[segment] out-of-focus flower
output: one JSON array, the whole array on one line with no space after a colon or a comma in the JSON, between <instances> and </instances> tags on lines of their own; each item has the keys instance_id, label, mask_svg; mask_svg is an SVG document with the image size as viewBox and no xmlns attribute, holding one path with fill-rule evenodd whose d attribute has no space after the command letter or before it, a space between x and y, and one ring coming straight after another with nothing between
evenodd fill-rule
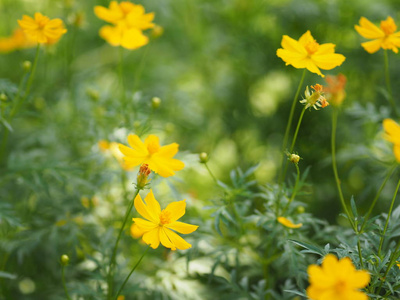
<instances>
[{"instance_id":1,"label":"out-of-focus flower","mask_svg":"<svg viewBox=\"0 0 400 300\"><path fill-rule=\"evenodd\" d=\"M310 299L317 300L367 300L369 296L358 290L367 286L370 280L370 276L368 272L363 270L356 270L350 258L346 257L338 260L335 255L329 254L324 258L321 267L316 265L310 265L308 268L308 272L310 285L307 289L307 294Z\"/></svg>"},{"instance_id":2,"label":"out-of-focus flower","mask_svg":"<svg viewBox=\"0 0 400 300\"><path fill-rule=\"evenodd\" d=\"M390 142L394 144L393 147L394 154L396 158L397 162L400 162L400 125L393 120L391 119L385 119L383 122L383 127L385 131L385 138Z\"/></svg>"},{"instance_id":3,"label":"out-of-focus flower","mask_svg":"<svg viewBox=\"0 0 400 300\"><path fill-rule=\"evenodd\" d=\"M400 262L398 261L396 261L396 264L399 269L400 269Z\"/></svg>"},{"instance_id":4,"label":"out-of-focus flower","mask_svg":"<svg viewBox=\"0 0 400 300\"><path fill-rule=\"evenodd\" d=\"M152 32L151 30L151 37L154 38L158 38L163 35L164 32L164 28L162 26L156 25L153 28Z\"/></svg>"},{"instance_id":5,"label":"out-of-focus flower","mask_svg":"<svg viewBox=\"0 0 400 300\"><path fill-rule=\"evenodd\" d=\"M53 44L59 40L63 34L67 32L61 19L51 19L37 12L34 16L34 18L24 15L22 20L17 20L21 28L22 28L28 39L37 43L42 44Z\"/></svg>"},{"instance_id":6,"label":"out-of-focus flower","mask_svg":"<svg viewBox=\"0 0 400 300\"><path fill-rule=\"evenodd\" d=\"M115 26L111 26L107 25L102 27L99 32L99 35L111 45L114 46L121 46L127 49L132 50L136 49L148 44L149 40L148 37L143 34L142 31L136 28L129 28L122 24L119 24Z\"/></svg>"},{"instance_id":7,"label":"out-of-focus flower","mask_svg":"<svg viewBox=\"0 0 400 300\"><path fill-rule=\"evenodd\" d=\"M173 231L184 234L189 234L196 230L199 226L183 223L176 220L180 219L185 213L186 204L185 200L171 203L163 210L161 210L160 205L154 197L153 192L150 190L149 194L145 197L145 204L139 195L137 195L134 201L134 205L139 214L146 219L138 218L132 218L137 227L131 228L131 235L138 236L142 235L142 240L154 249L158 248L160 242L164 246L173 250L177 249L182 250L189 249L191 245Z\"/></svg>"},{"instance_id":8,"label":"out-of-focus flower","mask_svg":"<svg viewBox=\"0 0 400 300\"><path fill-rule=\"evenodd\" d=\"M179 146L176 142L165 146L160 146L159 139L157 136L153 135L148 136L143 143L137 135L129 134L128 139L129 147L119 144L119 150L123 153L126 166L130 168L143 164L147 164L151 170L163 177L168 177L174 175L176 170L178 171L184 168L184 163L181 161L173 158L178 151Z\"/></svg>"},{"instance_id":9,"label":"out-of-focus flower","mask_svg":"<svg viewBox=\"0 0 400 300\"><path fill-rule=\"evenodd\" d=\"M98 146L101 151L104 152L110 149L110 143L106 140L101 140L98 142Z\"/></svg>"},{"instance_id":10,"label":"out-of-focus flower","mask_svg":"<svg viewBox=\"0 0 400 300\"><path fill-rule=\"evenodd\" d=\"M340 106L345 98L346 94L344 89L347 81L346 76L342 74L340 74L336 76L328 75L325 79L328 85L327 87L324 87L324 91L326 95L326 98L329 102L330 103L335 106Z\"/></svg>"},{"instance_id":11,"label":"out-of-focus flower","mask_svg":"<svg viewBox=\"0 0 400 300\"><path fill-rule=\"evenodd\" d=\"M380 48L390 50L398 54L398 47L400 47L400 32L396 32L397 27L393 19L389 16L386 20L382 20L380 24L380 28L375 25L367 19L365 17L361 17L359 21L359 25L355 25L355 28L358 33L365 38L373 40L361 44L364 49L369 53L373 53L377 52Z\"/></svg>"},{"instance_id":12,"label":"out-of-focus flower","mask_svg":"<svg viewBox=\"0 0 400 300\"><path fill-rule=\"evenodd\" d=\"M0 37L0 53L6 53L21 49L33 47L37 44L31 40L27 39L22 29L18 28L14 30L12 35L8 37Z\"/></svg>"},{"instance_id":13,"label":"out-of-focus flower","mask_svg":"<svg viewBox=\"0 0 400 300\"><path fill-rule=\"evenodd\" d=\"M290 228L294 229L302 227L303 224L302 223L296 224L292 223L291 221L284 217L278 217L278 222L287 227Z\"/></svg>"},{"instance_id":14,"label":"out-of-focus flower","mask_svg":"<svg viewBox=\"0 0 400 300\"><path fill-rule=\"evenodd\" d=\"M305 95L306 99L300 100L300 103L304 104L306 109L310 107L312 107L317 110L318 110L318 106L319 107L323 108L329 105L329 103L324 96L324 88L321 84L317 84L313 86L310 87L314 90L311 94L307 85Z\"/></svg>"},{"instance_id":15,"label":"out-of-focus flower","mask_svg":"<svg viewBox=\"0 0 400 300\"><path fill-rule=\"evenodd\" d=\"M330 70L341 65L345 59L343 55L335 53L335 44L329 43L319 45L308 30L307 32L302 35L298 41L286 35L283 36L281 43L282 48L277 50L277 56L281 58L287 65L291 65L296 68L301 69L305 68L311 72L324 77L324 76L319 69Z\"/></svg>"}]
</instances>

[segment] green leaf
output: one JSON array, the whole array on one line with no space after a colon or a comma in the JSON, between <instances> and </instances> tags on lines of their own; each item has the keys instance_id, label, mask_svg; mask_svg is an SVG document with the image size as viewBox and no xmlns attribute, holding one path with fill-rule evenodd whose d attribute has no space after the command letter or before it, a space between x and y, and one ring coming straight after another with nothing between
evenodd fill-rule
<instances>
[{"instance_id":1,"label":"green leaf","mask_svg":"<svg viewBox=\"0 0 400 300\"><path fill-rule=\"evenodd\" d=\"M305 253L312 253L317 254L323 256L324 256L324 254L323 250L316 246L315 246L302 242L290 239L287 241L289 241L306 249ZM303 250L302 252L304 252Z\"/></svg>"},{"instance_id":2,"label":"green leaf","mask_svg":"<svg viewBox=\"0 0 400 300\"><path fill-rule=\"evenodd\" d=\"M352 212L355 217L358 217L358 214L356 204L354 198L354 196L352 196L350 201L351 205Z\"/></svg>"},{"instance_id":3,"label":"green leaf","mask_svg":"<svg viewBox=\"0 0 400 300\"><path fill-rule=\"evenodd\" d=\"M17 277L16 275L9 273L1 271L0 272L0 278L12 279L16 279Z\"/></svg>"}]
</instances>

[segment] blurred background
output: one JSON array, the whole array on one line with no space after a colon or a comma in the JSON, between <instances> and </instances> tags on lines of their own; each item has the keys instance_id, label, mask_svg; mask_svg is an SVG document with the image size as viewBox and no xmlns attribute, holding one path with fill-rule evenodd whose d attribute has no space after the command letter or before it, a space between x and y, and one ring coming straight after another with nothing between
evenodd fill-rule
<instances>
[{"instance_id":1,"label":"blurred background","mask_svg":"<svg viewBox=\"0 0 400 300\"><path fill-rule=\"evenodd\" d=\"M165 30L160 36L150 30L145 33L152 37L148 46L132 51L124 50L124 74L130 106L127 119L121 110L118 74L119 49L111 46L99 37L98 31L105 23L93 14L94 5L108 6L109 1L40 0L0 0L0 36L9 36L18 25L16 20L39 11L51 18L62 18L68 30L57 45L42 48L31 94L23 110L13 121L5 161L0 170L0 271L9 273L0 279L3 293L0 299L63 299L58 259L65 251L80 268L67 275L76 280L73 287L88 299L97 299L98 284L93 278L92 293L78 281L101 271L102 254L113 240L112 235L125 208L124 196L133 194L136 171L125 172L109 151L102 151L97 144L101 140L126 143L127 134L136 133L143 137L150 133L159 135L163 144L177 142L180 146L179 157L187 166L175 177L164 180L156 177L151 183L162 205L187 198L189 210L183 221L204 226L212 221L208 207L219 193L207 171L198 161L198 153L207 152L210 157L209 166L219 180L230 183L230 171L238 167L245 170L258 164L253 177L260 185L275 182L281 158L280 150L290 108L302 71L287 65L275 55L284 34L296 39L309 29L318 43L335 43L337 52L347 57L342 66L322 73L335 75L342 73L347 77L346 98L339 116L337 144L339 172L347 199L354 195L361 210L366 210L387 172L387 163L393 158L391 145L382 139L382 119L394 116L386 99L382 50L372 55L363 50L360 43L366 41L353 29L362 15L376 24L390 16L399 23L400 1L336 0L316 1L296 0L163 0L136 1L155 14L154 22ZM331 106L319 111L306 111L295 149L302 158L299 167L309 171L302 200L307 204L306 210L321 219L337 224L340 209L330 161ZM168 290L168 282L157 290L164 272L152 278L142 274L137 278L157 283L154 291L141 295L142 299L207 299L207 280L196 274L207 273L212 266L203 261L192 268L192 274L185 273L185 259L167 260L167 250L159 249L158 259L176 271L170 281L179 286ZM35 48L0 53L0 92L12 99L23 74L22 63L26 60L34 61ZM397 102L400 57L390 51L389 56L393 93ZM188 238L195 246L189 255L195 255L206 239L204 235L215 235L210 227ZM390 180L375 210L380 211L388 206L396 182ZM140 253L141 245L127 235L124 252ZM306 85L325 84L323 77L307 72L302 96ZM161 106L153 111L151 104L153 96L161 99ZM294 126L303 107L299 104L295 110ZM158 269L152 263L147 272L153 275ZM192 287L198 290L198 298L189 295ZM295 170L290 168L288 179L293 181ZM2 111L7 109L8 101L2 101Z\"/></svg>"}]
</instances>

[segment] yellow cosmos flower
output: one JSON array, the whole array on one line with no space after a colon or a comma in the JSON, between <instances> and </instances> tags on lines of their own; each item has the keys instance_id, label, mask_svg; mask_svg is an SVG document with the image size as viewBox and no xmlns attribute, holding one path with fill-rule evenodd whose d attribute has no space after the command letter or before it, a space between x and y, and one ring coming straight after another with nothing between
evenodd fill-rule
<instances>
[{"instance_id":1,"label":"yellow cosmos flower","mask_svg":"<svg viewBox=\"0 0 400 300\"><path fill-rule=\"evenodd\" d=\"M293 228L294 229L302 227L303 224L302 223L296 224L292 223L291 221L284 217L278 217L278 222L285 226L289 228Z\"/></svg>"},{"instance_id":2,"label":"yellow cosmos flower","mask_svg":"<svg viewBox=\"0 0 400 300\"><path fill-rule=\"evenodd\" d=\"M373 40L361 44L364 49L369 53L373 53L377 52L380 48L385 49L391 50L396 53L398 53L398 47L400 47L400 32L396 32L397 27L393 19L389 16L386 20L382 20L380 24L380 28L375 25L367 19L365 17L361 17L359 23L361 25L355 25L355 28L358 33L365 38Z\"/></svg>"},{"instance_id":3,"label":"yellow cosmos flower","mask_svg":"<svg viewBox=\"0 0 400 300\"><path fill-rule=\"evenodd\" d=\"M40 13L35 13L34 18L32 18L26 15L23 16L22 20L17 20L20 26L28 38L33 41L42 44L52 44L56 42L60 39L62 35L68 31L64 27L63 21L59 18L50 20L47 16L45 16Z\"/></svg>"},{"instance_id":4,"label":"yellow cosmos flower","mask_svg":"<svg viewBox=\"0 0 400 300\"><path fill-rule=\"evenodd\" d=\"M105 152L110 149L110 143L106 140L100 140L98 143L98 145L99 149L103 152Z\"/></svg>"},{"instance_id":5,"label":"yellow cosmos flower","mask_svg":"<svg viewBox=\"0 0 400 300\"><path fill-rule=\"evenodd\" d=\"M325 92L327 96L326 95L327 100L335 106L340 106L345 98L346 94L345 91L345 87L347 79L345 75L341 74L340 74L336 76L334 76L328 75L325 79L328 85L327 87L324 87L324 92Z\"/></svg>"},{"instance_id":6,"label":"yellow cosmos flower","mask_svg":"<svg viewBox=\"0 0 400 300\"><path fill-rule=\"evenodd\" d=\"M307 270L309 277L310 285L307 289L307 294L310 299L315 300L367 300L369 296L358 290L367 286L370 280L370 276L368 272L363 270L356 270L350 258L346 257L338 260L335 255L329 254L324 258L321 267L316 265L310 265Z\"/></svg>"},{"instance_id":7,"label":"yellow cosmos flower","mask_svg":"<svg viewBox=\"0 0 400 300\"><path fill-rule=\"evenodd\" d=\"M108 8L100 6L95 6L94 11L98 18L115 25L122 23L126 25L131 28L135 28L141 30L152 28L156 25L152 23L154 17L154 13L145 14L145 10L143 6L134 4L130 2L123 2L119 3L115 1L111 1Z\"/></svg>"},{"instance_id":8,"label":"yellow cosmos flower","mask_svg":"<svg viewBox=\"0 0 400 300\"><path fill-rule=\"evenodd\" d=\"M128 139L129 147L119 144L120 151L125 155L124 160L127 167L134 167L143 164L147 164L151 170L163 177L168 177L174 175L176 170L178 171L184 168L184 163L178 160L173 158L178 151L179 146L176 142L165 146L160 146L159 139L157 136L153 135L148 136L143 143L137 135L129 134Z\"/></svg>"},{"instance_id":9,"label":"yellow cosmos flower","mask_svg":"<svg viewBox=\"0 0 400 300\"><path fill-rule=\"evenodd\" d=\"M400 125L393 120L391 119L385 119L383 122L383 127L386 133L385 138L390 142L394 144L393 149L395 156L397 161L400 162Z\"/></svg>"},{"instance_id":10,"label":"yellow cosmos flower","mask_svg":"<svg viewBox=\"0 0 400 300\"><path fill-rule=\"evenodd\" d=\"M277 56L281 58L285 63L299 69L305 68L311 72L324 77L319 68L326 70L330 70L342 64L345 59L343 55L335 53L335 44L329 43L319 45L308 30L307 32L302 35L298 41L286 35L283 36L281 44L282 48L277 50Z\"/></svg>"},{"instance_id":11,"label":"yellow cosmos flower","mask_svg":"<svg viewBox=\"0 0 400 300\"><path fill-rule=\"evenodd\" d=\"M0 37L0 53L5 53L25 48L33 47L36 43L31 41L32 40L27 39L22 29L18 28L14 30L12 35L8 37Z\"/></svg>"},{"instance_id":12,"label":"yellow cosmos flower","mask_svg":"<svg viewBox=\"0 0 400 300\"><path fill-rule=\"evenodd\" d=\"M142 235L142 240L154 249L158 247L160 243L164 246L173 250L184 250L190 248L191 244L187 243L185 240L175 233L189 234L196 230L199 226L183 223L176 220L180 219L185 213L186 204L185 200L170 203L164 210L161 210L160 205L154 197L153 193L150 189L149 193L145 198L146 205L138 194L134 201L134 205L139 214L146 219L138 218L132 218L137 227L131 227L131 234L134 236L138 236Z\"/></svg>"},{"instance_id":13,"label":"yellow cosmos flower","mask_svg":"<svg viewBox=\"0 0 400 300\"><path fill-rule=\"evenodd\" d=\"M120 24L115 26L111 26L107 25L102 27L99 32L100 37L107 41L110 45L115 46L121 46L126 49L133 50L141 47L149 43L149 38L142 33L143 32L136 28L128 28L126 25Z\"/></svg>"}]
</instances>

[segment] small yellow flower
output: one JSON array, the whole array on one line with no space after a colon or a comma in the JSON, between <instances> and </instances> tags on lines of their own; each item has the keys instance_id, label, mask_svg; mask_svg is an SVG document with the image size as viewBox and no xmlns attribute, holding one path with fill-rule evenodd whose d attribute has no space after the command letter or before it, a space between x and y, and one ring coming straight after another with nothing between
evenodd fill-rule
<instances>
[{"instance_id":1,"label":"small yellow flower","mask_svg":"<svg viewBox=\"0 0 400 300\"><path fill-rule=\"evenodd\" d=\"M380 24L380 28L375 25L367 19L365 17L361 17L359 23L361 25L355 25L355 28L358 33L365 38L373 40L361 44L364 49L369 53L373 53L377 52L380 48L390 50L398 54L398 47L400 47L400 32L396 32L397 27L393 19L389 16L386 20L382 20Z\"/></svg>"},{"instance_id":2,"label":"small yellow flower","mask_svg":"<svg viewBox=\"0 0 400 300\"><path fill-rule=\"evenodd\" d=\"M68 31L64 27L63 21L59 18L50 20L47 16L41 15L43 14L36 12L34 18L24 15L22 20L18 20L19 25L23 30L27 37L31 40L40 44L53 44L59 40L63 34L64 34Z\"/></svg>"},{"instance_id":3,"label":"small yellow flower","mask_svg":"<svg viewBox=\"0 0 400 300\"><path fill-rule=\"evenodd\" d=\"M14 30L12 35L8 37L0 37L0 53L6 53L25 48L33 47L36 43L31 41L32 40L27 39L22 29L18 28Z\"/></svg>"},{"instance_id":4,"label":"small yellow flower","mask_svg":"<svg viewBox=\"0 0 400 300\"><path fill-rule=\"evenodd\" d=\"M322 85L318 84L315 85L310 87L314 90L311 94L307 85L306 89L305 94L306 99L300 100L299 102L305 105L305 108L313 107L316 110L320 109L318 107L324 108L325 107L329 105L329 102L325 99L324 94L324 89Z\"/></svg>"},{"instance_id":5,"label":"small yellow flower","mask_svg":"<svg viewBox=\"0 0 400 300\"><path fill-rule=\"evenodd\" d=\"M137 227L131 227L131 234L134 236L138 236L142 235L142 240L154 249L158 248L160 243L167 248L174 250L178 249L183 250L191 248L191 244L188 243L173 231L180 233L187 234L194 232L199 226L183 223L176 220L180 219L185 213L186 204L185 200L171 203L163 210L161 210L160 205L154 197L153 192L150 190L149 194L145 198L145 204L139 195L137 195L134 201L134 205L138 213L145 219L139 218L132 218Z\"/></svg>"},{"instance_id":6,"label":"small yellow flower","mask_svg":"<svg viewBox=\"0 0 400 300\"><path fill-rule=\"evenodd\" d=\"M128 139L129 147L119 144L119 150L123 153L126 166L130 168L143 164L147 164L151 170L163 177L168 177L174 175L176 170L178 171L184 168L184 163L179 160L173 158L178 151L179 146L176 142L165 146L160 146L159 139L157 136L153 135L148 136L143 143L137 135L129 134Z\"/></svg>"},{"instance_id":7,"label":"small yellow flower","mask_svg":"<svg viewBox=\"0 0 400 300\"><path fill-rule=\"evenodd\" d=\"M149 43L149 38L142 33L142 31L136 28L129 28L123 24L119 24L114 26L107 25L102 27L99 32L100 37L107 41L110 45L115 46L121 46L126 49L133 50L141 47Z\"/></svg>"},{"instance_id":8,"label":"small yellow flower","mask_svg":"<svg viewBox=\"0 0 400 300\"><path fill-rule=\"evenodd\" d=\"M106 140L101 140L98 142L98 146L101 151L104 152L110 149L110 143Z\"/></svg>"},{"instance_id":9,"label":"small yellow flower","mask_svg":"<svg viewBox=\"0 0 400 300\"><path fill-rule=\"evenodd\" d=\"M400 262L398 261L396 261L396 264L399 269L400 269Z\"/></svg>"},{"instance_id":10,"label":"small yellow flower","mask_svg":"<svg viewBox=\"0 0 400 300\"><path fill-rule=\"evenodd\" d=\"M324 91L326 95L327 100L335 106L340 106L345 98L346 94L344 89L346 84L347 79L345 78L347 77L342 74L338 74L340 75L334 76L328 75L325 79L328 85L327 87L324 87Z\"/></svg>"},{"instance_id":11,"label":"small yellow flower","mask_svg":"<svg viewBox=\"0 0 400 300\"><path fill-rule=\"evenodd\" d=\"M298 41L286 35L283 36L281 44L282 48L277 50L277 56L281 58L287 65L291 65L297 69L301 69L305 68L312 72L324 77L319 68L326 70L330 70L342 64L345 59L343 55L335 53L335 44L329 43L319 45L308 30L307 32L302 35Z\"/></svg>"},{"instance_id":12,"label":"small yellow flower","mask_svg":"<svg viewBox=\"0 0 400 300\"><path fill-rule=\"evenodd\" d=\"M310 265L307 270L309 277L310 285L307 289L307 294L310 299L315 300L367 300L369 296L358 290L367 286L370 280L370 276L368 272L363 270L356 270L350 258L346 257L338 260L335 255L329 254L324 258L321 267L316 265Z\"/></svg>"},{"instance_id":13,"label":"small yellow flower","mask_svg":"<svg viewBox=\"0 0 400 300\"><path fill-rule=\"evenodd\" d=\"M383 127L385 131L385 138L390 142L394 144L393 148L394 154L396 158L397 161L400 162L400 125L393 120L391 119L385 119L383 122Z\"/></svg>"},{"instance_id":14,"label":"small yellow flower","mask_svg":"<svg viewBox=\"0 0 400 300\"><path fill-rule=\"evenodd\" d=\"M278 222L287 227L290 228L294 229L302 227L303 224L302 223L296 224L292 223L291 221L284 217L278 217Z\"/></svg>"}]
</instances>

